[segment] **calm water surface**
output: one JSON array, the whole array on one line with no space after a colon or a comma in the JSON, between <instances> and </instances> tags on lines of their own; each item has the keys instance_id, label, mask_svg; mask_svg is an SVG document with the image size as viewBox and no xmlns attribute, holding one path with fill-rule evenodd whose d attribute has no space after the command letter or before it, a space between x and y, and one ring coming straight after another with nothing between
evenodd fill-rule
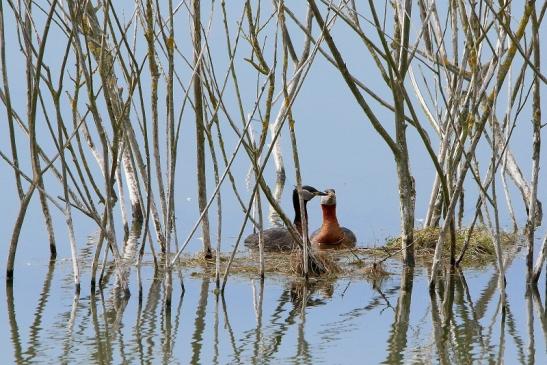
<instances>
[{"instance_id":1,"label":"calm water surface","mask_svg":"<svg viewBox=\"0 0 547 365\"><path fill-rule=\"evenodd\" d=\"M142 298L139 294L137 273L130 279L132 295L128 300L118 299L111 285L93 296L89 296L89 270L84 271L82 294L74 299L70 260L62 259L50 267L46 262L29 262L19 268L13 287L6 287L3 280L0 284L5 295L0 304L0 346L3 363L154 363L208 364L243 363L319 363L336 364L355 363L386 364L417 363L466 364L470 363L543 364L547 362L547 328L545 284L543 277L538 291L527 291L524 282L523 254L519 254L508 269L507 306L502 310L494 268L472 269L446 276L432 296L427 289L427 270L402 271L398 262L392 262L389 269L395 274L380 282L373 283L359 277L343 278L330 282L312 283L307 286L295 279L271 276L261 285L259 280L237 277L231 278L224 298L215 296L215 283L189 271L183 272L185 292L176 278L171 309L165 309L163 282L152 277L153 269L149 264L141 268Z\"/></svg>"}]
</instances>

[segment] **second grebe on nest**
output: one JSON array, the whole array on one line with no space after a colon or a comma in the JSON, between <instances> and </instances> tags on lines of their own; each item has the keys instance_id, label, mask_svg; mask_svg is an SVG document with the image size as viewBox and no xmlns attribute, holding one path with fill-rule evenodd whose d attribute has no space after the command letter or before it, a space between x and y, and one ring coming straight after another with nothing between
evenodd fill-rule
<instances>
[{"instance_id":1,"label":"second grebe on nest","mask_svg":"<svg viewBox=\"0 0 547 365\"><path fill-rule=\"evenodd\" d=\"M321 206L323 213L323 222L321 227L312 234L310 240L314 246L314 247L322 249L335 248L350 248L356 246L356 236L352 231L344 227L341 227L337 220L336 211L336 196L334 188L325 190L327 194L321 198Z\"/></svg>"},{"instance_id":2,"label":"second grebe on nest","mask_svg":"<svg viewBox=\"0 0 547 365\"><path fill-rule=\"evenodd\" d=\"M286 227L274 227L264 230L263 233L264 251L288 251L297 247L289 231ZM293 205L295 215L293 223L298 232L302 233L302 224L299 200L297 189L295 188L292 195ZM314 198L316 196L323 196L328 194L319 191L313 187L305 185L306 186L302 186L302 191L304 203L304 209L306 218L308 217L307 212L307 202ZM246 246L252 249L258 249L259 245L259 240L258 233L256 233L248 236L244 241Z\"/></svg>"}]
</instances>

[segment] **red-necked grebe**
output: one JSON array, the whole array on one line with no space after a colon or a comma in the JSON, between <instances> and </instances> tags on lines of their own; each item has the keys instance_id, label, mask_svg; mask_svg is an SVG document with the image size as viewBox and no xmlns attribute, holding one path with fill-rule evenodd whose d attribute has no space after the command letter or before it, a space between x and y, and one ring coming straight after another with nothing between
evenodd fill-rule
<instances>
[{"instance_id":1,"label":"red-necked grebe","mask_svg":"<svg viewBox=\"0 0 547 365\"><path fill-rule=\"evenodd\" d=\"M296 248L297 246L287 228L283 227L273 227L263 231L264 251L287 251ZM295 214L293 224L298 232L302 233L302 224L299 200L297 189L295 188L292 195L293 205ZM304 185L306 186L302 186L302 192L304 203L304 210L307 219L307 202L319 195L320 196L327 195L310 186ZM256 233L248 236L244 241L246 246L252 249L258 249L258 233Z\"/></svg>"},{"instance_id":2,"label":"red-necked grebe","mask_svg":"<svg viewBox=\"0 0 547 365\"><path fill-rule=\"evenodd\" d=\"M356 242L356 236L352 231L344 227L341 227L337 220L336 211L336 196L334 188L325 190L327 194L321 198L321 206L323 214L323 221L322 226L311 235L311 241L314 247L322 249L335 248L350 248L355 246Z\"/></svg>"}]
</instances>

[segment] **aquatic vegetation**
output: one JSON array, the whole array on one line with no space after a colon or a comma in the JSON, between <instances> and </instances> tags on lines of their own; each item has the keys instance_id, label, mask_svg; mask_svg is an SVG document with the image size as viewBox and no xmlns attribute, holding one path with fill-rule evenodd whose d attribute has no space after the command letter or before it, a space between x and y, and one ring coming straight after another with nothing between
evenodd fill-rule
<instances>
[{"instance_id":1,"label":"aquatic vegetation","mask_svg":"<svg viewBox=\"0 0 547 365\"><path fill-rule=\"evenodd\" d=\"M461 252L464 248L466 240L468 242L467 252L461 264L465 266L473 266L491 264L495 262L496 258L496 251L491 232L485 227L476 227L471 231L468 229L461 229L456 231L455 238L455 245L457 252ZM424 263L431 263L435 251L435 247L441 230L439 227L428 227L430 228L419 229L414 231L414 243L417 257ZM522 244L522 236L516 233L505 232L501 232L500 237L500 242L503 248L515 248ZM385 253L395 252L399 249L400 237L394 237L387 241L385 247ZM446 239L443 256L449 258L450 247L448 243L450 239Z\"/></svg>"}]
</instances>

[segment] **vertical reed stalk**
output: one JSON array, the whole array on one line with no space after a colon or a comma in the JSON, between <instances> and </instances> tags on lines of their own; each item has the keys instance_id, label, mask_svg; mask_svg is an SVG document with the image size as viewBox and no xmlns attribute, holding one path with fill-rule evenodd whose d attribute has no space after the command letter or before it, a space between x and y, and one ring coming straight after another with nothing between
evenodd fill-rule
<instances>
[{"instance_id":1,"label":"vertical reed stalk","mask_svg":"<svg viewBox=\"0 0 547 365\"><path fill-rule=\"evenodd\" d=\"M196 153L197 173L198 205L200 212L206 212L201 223L202 229L203 249L203 253L206 258L212 258L208 215L205 208L207 204L207 196L205 164L205 142L203 110L203 103L201 61L201 29L200 0L192 0L192 13L193 29L192 33L193 39L194 71L193 82L196 132Z\"/></svg>"},{"instance_id":2,"label":"vertical reed stalk","mask_svg":"<svg viewBox=\"0 0 547 365\"><path fill-rule=\"evenodd\" d=\"M36 133L36 122L37 116L36 107L38 95L40 92L40 79L43 62L42 63L50 27L56 7L57 1L55 0L51 5L50 9L41 38L40 48L38 56L36 60L36 65L33 65L32 60L32 14L31 10L32 6L32 1L25 1L25 20L23 33L27 59L26 69L27 81L27 114L29 131L30 151L31 161L34 179L37 181L39 190L39 198L47 232L50 246L50 259L55 260L57 253L53 225L47 199L44 193L44 184L42 176L40 172L40 167L37 138Z\"/></svg>"},{"instance_id":3,"label":"vertical reed stalk","mask_svg":"<svg viewBox=\"0 0 547 365\"><path fill-rule=\"evenodd\" d=\"M2 71L3 91L5 100L5 104L9 129L10 143L13 161L15 167L14 171L17 190L20 202L24 199L24 196L19 169L19 161L15 135L15 131L13 114L11 100L11 95L9 85L6 57L5 27L4 20L4 16L3 1L0 4L0 64Z\"/></svg>"},{"instance_id":4,"label":"vertical reed stalk","mask_svg":"<svg viewBox=\"0 0 547 365\"><path fill-rule=\"evenodd\" d=\"M531 189L529 198L528 217L526 227L527 245L528 243L526 261L528 280L531 281L534 273L533 262L534 246L535 232L536 228L539 224L536 209L537 195L539 175L541 142L541 109L540 86L540 80L536 73L533 82L532 122L533 126L532 147L532 166ZM533 38L534 50L533 54L534 66L539 73L541 64L540 55L539 26L534 4L531 16L532 22Z\"/></svg>"},{"instance_id":5,"label":"vertical reed stalk","mask_svg":"<svg viewBox=\"0 0 547 365\"><path fill-rule=\"evenodd\" d=\"M160 75L156 58L155 41L154 12L153 10L154 6L152 0L146 0L145 15L146 22L145 35L147 41L148 51L148 60L151 79L151 91L152 127L152 144L156 176L159 192L159 196L161 211L165 221L167 218L165 196L161 161L159 135L158 110L158 83ZM173 50L168 47L167 50L170 58Z\"/></svg>"}]
</instances>

